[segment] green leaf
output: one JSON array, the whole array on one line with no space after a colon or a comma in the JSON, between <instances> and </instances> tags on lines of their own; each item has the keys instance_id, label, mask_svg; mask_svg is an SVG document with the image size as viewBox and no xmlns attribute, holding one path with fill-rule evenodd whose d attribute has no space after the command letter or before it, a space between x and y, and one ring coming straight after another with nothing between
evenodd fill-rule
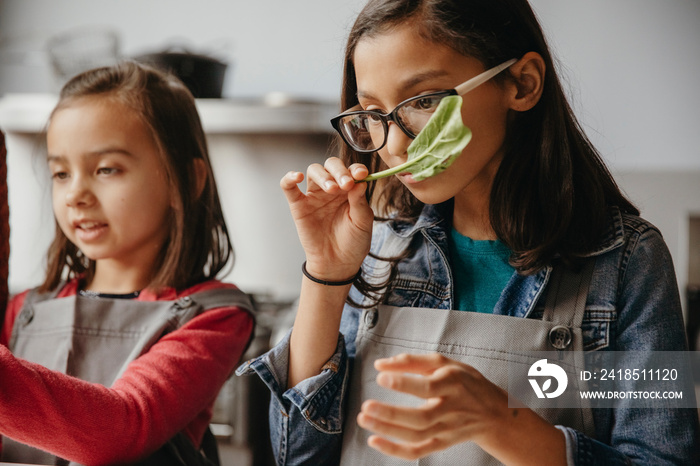
<instances>
[{"instance_id":1,"label":"green leaf","mask_svg":"<svg viewBox=\"0 0 700 466\"><path fill-rule=\"evenodd\" d=\"M407 162L393 168L372 174L361 181L370 181L401 173L411 173L415 180L419 181L438 174L448 168L461 153L471 139L472 134L470 129L464 126L461 116L462 96L448 96L442 100L422 131L416 137L409 146L407 150L408 154Z\"/></svg>"}]
</instances>

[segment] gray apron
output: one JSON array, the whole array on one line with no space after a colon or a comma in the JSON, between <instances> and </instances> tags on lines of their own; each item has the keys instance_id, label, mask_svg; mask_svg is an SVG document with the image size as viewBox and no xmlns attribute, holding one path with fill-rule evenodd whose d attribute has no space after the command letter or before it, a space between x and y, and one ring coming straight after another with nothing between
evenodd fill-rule
<instances>
[{"instance_id":1,"label":"gray apron","mask_svg":"<svg viewBox=\"0 0 700 466\"><path fill-rule=\"evenodd\" d=\"M582 323L587 292L594 261L589 259L584 269L579 275L555 268L551 278L543 319L539 320L471 312L416 308L400 308L382 305L377 308L364 310L361 316L356 342L356 354L349 390L349 399L341 457L342 465L475 465L495 465L502 464L471 442L462 443L412 462L386 456L367 446L369 432L357 426L356 419L363 401L373 399L397 405L419 406L423 400L378 386L376 382L377 371L373 367L374 360L402 353L424 354L436 352L474 367L493 383L508 390L508 369L511 364L530 366L534 361L530 352L574 352L567 355L576 358L577 367L583 368ZM595 437L592 412L583 400L578 408L557 409L549 407L545 409L533 409L551 424L568 426Z\"/></svg>"},{"instance_id":2,"label":"gray apron","mask_svg":"<svg viewBox=\"0 0 700 466\"><path fill-rule=\"evenodd\" d=\"M9 347L15 356L40 364L50 369L109 387L123 374L129 363L145 353L164 335L180 327L205 310L223 307L238 306L249 311L253 309L249 299L243 292L235 289L216 289L201 292L173 301L141 301L126 299L95 298L79 296L56 298L56 292L41 295L32 291L26 296L23 308L15 320ZM2 442L2 461L54 465L74 464L42 451L3 437Z\"/></svg>"}]
</instances>

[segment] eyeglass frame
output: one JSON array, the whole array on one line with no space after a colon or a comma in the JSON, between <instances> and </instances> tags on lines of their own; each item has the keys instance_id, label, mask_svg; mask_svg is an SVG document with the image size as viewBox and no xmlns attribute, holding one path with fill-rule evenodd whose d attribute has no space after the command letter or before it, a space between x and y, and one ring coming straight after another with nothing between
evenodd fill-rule
<instances>
[{"instance_id":1,"label":"eyeglass frame","mask_svg":"<svg viewBox=\"0 0 700 466\"><path fill-rule=\"evenodd\" d=\"M339 134L345 143L355 151L362 154L373 153L382 149L387 144L389 131L388 123L392 120L409 138L414 139L417 135L404 126L397 116L399 110L407 104L413 101L430 97L446 97L456 95L463 95L476 88L482 84L488 81L518 61L514 58L487 70L473 77L452 89L418 95L407 99L398 104L390 113L384 113L374 110L354 110L344 112L334 117L330 121L332 126ZM365 150L356 149L353 145L349 143L340 127L340 120L348 116L357 115L359 114L370 114L378 117L382 124L384 131L384 139L381 145L375 149Z\"/></svg>"}]
</instances>

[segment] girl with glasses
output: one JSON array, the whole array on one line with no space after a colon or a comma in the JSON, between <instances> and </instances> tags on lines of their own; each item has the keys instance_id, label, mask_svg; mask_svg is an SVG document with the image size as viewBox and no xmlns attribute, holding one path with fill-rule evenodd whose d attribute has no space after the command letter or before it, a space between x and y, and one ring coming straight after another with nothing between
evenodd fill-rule
<instances>
[{"instance_id":1,"label":"girl with glasses","mask_svg":"<svg viewBox=\"0 0 700 466\"><path fill-rule=\"evenodd\" d=\"M295 324L289 335L270 352L239 367L239 373L258 373L273 392L270 413L272 444L279 464L408 464L526 464L697 464L698 422L696 409L645 409L626 403L614 409L593 409L580 399L577 406L529 408L508 399L508 365L523 365L523 355L551 351L561 366L570 355L610 351L682 351L686 349L679 295L669 253L658 230L638 216L639 212L622 193L579 126L567 102L539 24L527 0L370 0L357 18L347 42L342 98L343 113L332 120L344 143L340 157L307 168L305 193L297 187L305 175L292 171L281 180L306 256ZM442 99L455 93L462 96L461 118L474 136L449 169L421 181L406 172L374 182L361 182L368 174L405 163L409 145ZM552 365L526 362L532 372Z\"/></svg>"}]
</instances>

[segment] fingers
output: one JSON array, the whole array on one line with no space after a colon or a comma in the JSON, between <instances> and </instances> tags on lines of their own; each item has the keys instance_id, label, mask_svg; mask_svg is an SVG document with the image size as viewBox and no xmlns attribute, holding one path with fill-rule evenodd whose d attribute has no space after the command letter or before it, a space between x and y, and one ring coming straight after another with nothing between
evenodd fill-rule
<instances>
[{"instance_id":1,"label":"fingers","mask_svg":"<svg viewBox=\"0 0 700 466\"><path fill-rule=\"evenodd\" d=\"M365 179L369 175L369 171L365 165L358 163L350 165L349 169L355 181L359 181Z\"/></svg>"},{"instance_id":2,"label":"fingers","mask_svg":"<svg viewBox=\"0 0 700 466\"><path fill-rule=\"evenodd\" d=\"M442 450L469 437L471 429L468 422L458 413L447 413L439 419L424 426L420 425L416 421L417 417L413 417L412 421L404 424L365 414L365 408L363 404L363 411L358 415L357 420L359 426L374 433L368 441L368 445L385 454L411 460L423 457L436 451ZM418 415L422 408L403 408L407 416L411 411ZM387 408L392 408L388 405L383 406ZM429 409L423 412L429 413Z\"/></svg>"},{"instance_id":3,"label":"fingers","mask_svg":"<svg viewBox=\"0 0 700 466\"><path fill-rule=\"evenodd\" d=\"M335 193L339 191L339 187L338 183L330 172L327 171L323 165L316 163L309 166L307 170L307 192L312 192L320 190L330 193Z\"/></svg>"},{"instance_id":4,"label":"fingers","mask_svg":"<svg viewBox=\"0 0 700 466\"><path fill-rule=\"evenodd\" d=\"M343 192L347 193L347 198L350 209L350 216L361 230L366 231L370 228L374 218L373 213L365 197L366 185L355 181L364 179L368 174L368 170L364 165L359 163L346 167L339 158L331 157L322 165L317 163L309 166L307 170L307 194L325 193L335 195ZM305 194L299 189L298 184L304 180L304 174L292 170L281 179L280 184L290 206L305 199Z\"/></svg>"},{"instance_id":5,"label":"fingers","mask_svg":"<svg viewBox=\"0 0 700 466\"><path fill-rule=\"evenodd\" d=\"M472 367L450 359L438 353L424 355L416 354L403 354L388 358L375 360L375 367L379 372L376 382L382 387L416 396L424 399L458 395L464 391L465 386L471 385L474 380L484 378L479 372Z\"/></svg>"},{"instance_id":6,"label":"fingers","mask_svg":"<svg viewBox=\"0 0 700 466\"><path fill-rule=\"evenodd\" d=\"M412 461L422 458L433 452L439 451L445 448L444 442L437 438L432 438L418 443L408 444L395 442L376 435L371 435L368 440L368 445L378 451L386 455L400 458Z\"/></svg>"},{"instance_id":7,"label":"fingers","mask_svg":"<svg viewBox=\"0 0 700 466\"><path fill-rule=\"evenodd\" d=\"M327 159L324 165L324 169L332 176L334 182L342 189L346 191L350 190L355 184L351 172L339 158L335 157L332 157Z\"/></svg>"},{"instance_id":8,"label":"fingers","mask_svg":"<svg viewBox=\"0 0 700 466\"><path fill-rule=\"evenodd\" d=\"M420 406L416 407L401 406L382 403L376 400L367 400L362 404L360 416L357 417L359 422L362 415L363 423L372 420L379 420L385 423L394 425L407 427L418 430L423 431L433 428L440 423L444 423L454 421L450 411L446 405L445 400L441 398L434 398L428 400Z\"/></svg>"},{"instance_id":9,"label":"fingers","mask_svg":"<svg viewBox=\"0 0 700 466\"><path fill-rule=\"evenodd\" d=\"M377 384L385 388L419 397L425 399L436 397L442 397L456 395L459 390L463 389L463 384L460 379L463 375L462 371L457 367L452 366L441 370L428 376L418 377L410 374L395 372L380 372L377 377Z\"/></svg>"},{"instance_id":10,"label":"fingers","mask_svg":"<svg viewBox=\"0 0 700 466\"><path fill-rule=\"evenodd\" d=\"M406 353L388 358L377 359L374 364L375 368L379 371L386 371L407 372L416 374L427 375L432 373L437 369L454 362L448 358L438 353L426 354L404 354Z\"/></svg>"},{"instance_id":11,"label":"fingers","mask_svg":"<svg viewBox=\"0 0 700 466\"><path fill-rule=\"evenodd\" d=\"M416 408L388 405L372 400L363 403L362 409L357 418L358 425L376 434L370 437L368 445L385 454L406 459L417 459L465 440L472 439L477 432L479 424L474 422L474 417L467 411L444 405L444 400L433 399Z\"/></svg>"},{"instance_id":12,"label":"fingers","mask_svg":"<svg viewBox=\"0 0 700 466\"><path fill-rule=\"evenodd\" d=\"M367 187L367 183L357 183L353 182L354 186L348 193L348 201L350 209L350 216L358 227L364 231L370 231L374 220L374 213L369 204L365 195Z\"/></svg>"},{"instance_id":13,"label":"fingers","mask_svg":"<svg viewBox=\"0 0 700 466\"><path fill-rule=\"evenodd\" d=\"M425 429L420 429L416 427L395 424L360 413L357 418L358 425L363 428L377 434L387 437L391 437L395 439L407 442L421 442L427 439L437 437L441 434L446 431L446 426L438 424Z\"/></svg>"},{"instance_id":14,"label":"fingers","mask_svg":"<svg viewBox=\"0 0 700 466\"><path fill-rule=\"evenodd\" d=\"M304 178L304 174L299 172L289 171L280 181L280 185L287 199L288 203L292 204L300 199L304 196L300 189L298 188L298 184L302 182Z\"/></svg>"},{"instance_id":15,"label":"fingers","mask_svg":"<svg viewBox=\"0 0 700 466\"><path fill-rule=\"evenodd\" d=\"M507 408L507 393L489 381L473 367L437 354L418 355L412 354L402 354L396 356L375 361L375 366L379 371L376 382L382 387L421 398L425 400L420 406L401 406L370 399L364 402L357 417L358 425L374 433L367 445L385 454L411 460L422 457L460 442L477 440L500 424L494 419L505 419L503 414Z\"/></svg>"},{"instance_id":16,"label":"fingers","mask_svg":"<svg viewBox=\"0 0 700 466\"><path fill-rule=\"evenodd\" d=\"M339 189L343 191L351 191L355 186L355 181L365 178L369 172L363 164L354 164L347 168L338 157L332 157L327 159L324 165L318 164L312 164L307 171L307 181L311 190L317 187L329 193L337 192Z\"/></svg>"},{"instance_id":17,"label":"fingers","mask_svg":"<svg viewBox=\"0 0 700 466\"><path fill-rule=\"evenodd\" d=\"M332 157L327 159L324 165L317 163L310 165L307 170L308 174L308 181L313 183L327 191L339 187L347 192L354 187L356 181L362 180L368 176L368 168L362 164L356 163L346 168L340 159L336 157ZM304 174L296 171L290 171L280 180L280 186L285 190L292 190L296 185L304 180Z\"/></svg>"}]
</instances>

